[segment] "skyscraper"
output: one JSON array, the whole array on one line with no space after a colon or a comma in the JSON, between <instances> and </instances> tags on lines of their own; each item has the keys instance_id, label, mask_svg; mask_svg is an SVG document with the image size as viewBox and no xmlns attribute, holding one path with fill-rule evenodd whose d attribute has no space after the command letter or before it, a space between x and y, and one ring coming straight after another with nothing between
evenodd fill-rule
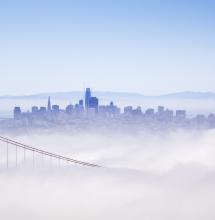
<instances>
[{"instance_id":1,"label":"skyscraper","mask_svg":"<svg viewBox=\"0 0 215 220\"><path fill-rule=\"evenodd\" d=\"M51 110L51 104L50 95L48 99L48 104L47 109L50 113Z\"/></svg>"},{"instance_id":2,"label":"skyscraper","mask_svg":"<svg viewBox=\"0 0 215 220\"><path fill-rule=\"evenodd\" d=\"M87 88L85 94L85 109L88 110L89 108L89 104L91 96L91 92L90 88Z\"/></svg>"},{"instance_id":3,"label":"skyscraper","mask_svg":"<svg viewBox=\"0 0 215 220\"><path fill-rule=\"evenodd\" d=\"M98 111L99 101L97 97L91 97L89 100L89 108L94 108L96 113L98 113Z\"/></svg>"},{"instance_id":4,"label":"skyscraper","mask_svg":"<svg viewBox=\"0 0 215 220\"><path fill-rule=\"evenodd\" d=\"M14 110L14 119L20 119L21 117L22 111L21 113L21 108L19 107L15 107Z\"/></svg>"}]
</instances>

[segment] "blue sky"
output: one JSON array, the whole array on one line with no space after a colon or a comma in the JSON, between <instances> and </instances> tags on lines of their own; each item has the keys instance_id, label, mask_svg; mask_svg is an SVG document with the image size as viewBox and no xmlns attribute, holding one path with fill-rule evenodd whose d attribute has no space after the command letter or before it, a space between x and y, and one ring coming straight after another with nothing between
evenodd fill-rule
<instances>
[{"instance_id":1,"label":"blue sky","mask_svg":"<svg viewBox=\"0 0 215 220\"><path fill-rule=\"evenodd\" d=\"M153 95L187 90L202 91L215 91L215 64L214 60L215 54L215 1L169 0L120 0L98 1L94 0L60 1L29 1L4 1L0 0L0 73L1 79L0 94L28 94L40 92L47 92L81 90L86 86L90 86L95 90L136 92Z\"/></svg>"}]
</instances>

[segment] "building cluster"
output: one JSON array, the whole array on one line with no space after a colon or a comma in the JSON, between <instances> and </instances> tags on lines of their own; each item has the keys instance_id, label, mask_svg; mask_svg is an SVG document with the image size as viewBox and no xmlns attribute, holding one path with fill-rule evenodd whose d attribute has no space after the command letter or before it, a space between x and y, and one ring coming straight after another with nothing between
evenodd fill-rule
<instances>
[{"instance_id":1,"label":"building cluster","mask_svg":"<svg viewBox=\"0 0 215 220\"><path fill-rule=\"evenodd\" d=\"M157 110L150 108L143 111L141 107L134 108L131 106L126 106L123 111L111 101L109 105L100 105L97 97L92 96L90 88L87 88L85 92L85 100L81 99L78 103L74 105L70 104L65 109L61 109L59 105L52 105L50 97L48 99L47 107L41 107L33 106L31 111L26 112L22 112L20 107L14 107L14 121L17 122L24 121L28 124L43 124L47 122L50 124L54 123L57 124L73 124L77 122L81 124L81 121L85 121L88 120L89 124L91 119L99 121L106 123L109 121L113 121L119 124L126 123L130 123L137 122L146 125L150 124L159 127L160 124L165 125L172 126L176 125L191 126L199 126L203 125L207 127L215 127L215 117L212 113L207 117L203 115L198 115L194 118L187 119L187 114L185 110L176 110L175 112L172 110L166 109L162 106L158 106Z\"/></svg>"},{"instance_id":2,"label":"building cluster","mask_svg":"<svg viewBox=\"0 0 215 220\"><path fill-rule=\"evenodd\" d=\"M65 109L60 109L60 105L51 105L51 99L49 96L47 107L41 106L43 107L33 106L32 108L30 113L30 111L26 112L22 112L21 108L19 107L15 107L14 110L14 118L15 120L19 120L28 118L32 116L39 118L45 118L50 116L51 118L58 117L61 115L64 115L76 117L97 117L95 116L113 117L117 115L120 115L120 108L114 105L113 101L112 103L111 101L109 105L99 105L99 99L96 97L92 96L90 88L87 88L85 94L85 100L81 99L77 104L73 105L72 104L68 105Z\"/></svg>"}]
</instances>

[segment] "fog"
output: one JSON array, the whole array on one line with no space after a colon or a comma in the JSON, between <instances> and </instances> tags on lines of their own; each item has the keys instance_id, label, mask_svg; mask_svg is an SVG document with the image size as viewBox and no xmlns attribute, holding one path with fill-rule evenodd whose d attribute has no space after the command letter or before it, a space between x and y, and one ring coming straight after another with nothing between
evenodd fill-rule
<instances>
[{"instance_id":1,"label":"fog","mask_svg":"<svg viewBox=\"0 0 215 220\"><path fill-rule=\"evenodd\" d=\"M66 134L60 133L25 135L7 135L9 137L24 143L77 159L101 165L103 168L91 168L75 165L61 164L60 168L54 161L50 162L50 158L44 158L43 164L40 157L36 155L34 168L32 168L30 153L25 164L19 151L18 168L13 165L13 149L10 145L10 151L9 169L5 168L5 145L0 143L0 158L1 162L0 177L0 219L8 220L13 219L24 220L33 219L60 219L65 220L70 219L83 220L88 219L99 220L103 219L147 220L190 220L215 219L214 201L215 191L215 162L214 158L215 152L215 130L205 131L180 131L168 133L162 132L156 134L146 133L126 134L122 132L92 133L74 133Z\"/></svg>"}]
</instances>

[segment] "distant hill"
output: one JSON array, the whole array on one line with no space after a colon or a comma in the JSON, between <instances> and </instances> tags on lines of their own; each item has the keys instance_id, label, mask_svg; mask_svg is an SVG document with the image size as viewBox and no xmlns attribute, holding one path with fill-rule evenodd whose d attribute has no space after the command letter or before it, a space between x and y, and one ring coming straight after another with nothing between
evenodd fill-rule
<instances>
[{"instance_id":1,"label":"distant hill","mask_svg":"<svg viewBox=\"0 0 215 220\"><path fill-rule=\"evenodd\" d=\"M50 96L54 99L80 99L84 97L84 90L83 92L77 91L73 91L75 92L64 92L46 93L42 93L29 95L17 96L12 96L8 95L4 96L0 96L0 99L47 99L48 96ZM140 99L144 98L144 95L136 93L132 93L114 92L96 92L96 91L91 94L94 96L95 96L106 99L110 99L111 100L112 98L117 99L119 98L120 99L126 98L133 99L131 98L138 99L136 98Z\"/></svg>"},{"instance_id":2,"label":"distant hill","mask_svg":"<svg viewBox=\"0 0 215 220\"><path fill-rule=\"evenodd\" d=\"M116 92L104 92L97 91L93 92L93 95L104 99L110 99L108 100L115 99L215 99L215 93L211 92L194 92L190 91L174 93L166 94L158 96L146 96L142 94L136 93ZM72 92L64 92L46 93L42 93L30 95L16 96L9 96L11 95L4 96L0 96L0 99L47 99L48 95L55 99L71 99L71 98L75 99L79 99L83 98L84 94L84 92L78 91L74 91Z\"/></svg>"},{"instance_id":3,"label":"distant hill","mask_svg":"<svg viewBox=\"0 0 215 220\"><path fill-rule=\"evenodd\" d=\"M215 99L215 93L211 92L197 92L187 91L185 92L181 92L177 93L167 94L160 96L161 98L176 99Z\"/></svg>"}]
</instances>

